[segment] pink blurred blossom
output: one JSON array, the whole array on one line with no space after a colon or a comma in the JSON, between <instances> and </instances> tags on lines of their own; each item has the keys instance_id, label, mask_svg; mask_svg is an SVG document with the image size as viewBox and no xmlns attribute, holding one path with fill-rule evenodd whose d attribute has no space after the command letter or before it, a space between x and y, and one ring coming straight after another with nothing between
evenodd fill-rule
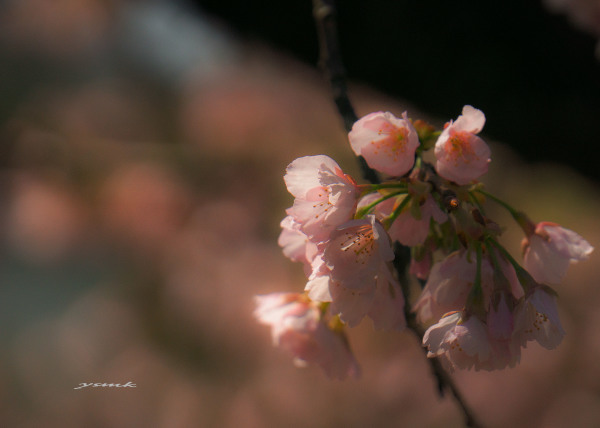
<instances>
[{"instance_id":1,"label":"pink blurred blossom","mask_svg":"<svg viewBox=\"0 0 600 428\"><path fill-rule=\"evenodd\" d=\"M378 330L403 330L406 326L406 321L404 313L405 300L400 285L391 274L391 272L386 268L381 270L377 278L377 286L375 292L374 298L367 314L373 322L374 328Z\"/></svg>"},{"instance_id":2,"label":"pink blurred blossom","mask_svg":"<svg viewBox=\"0 0 600 428\"><path fill-rule=\"evenodd\" d=\"M104 184L102 200L104 219L109 230L136 248L153 253L164 251L166 243L172 240L184 223L185 217L191 207L192 199L189 189L176 173L161 165L143 162L126 164L112 173Z\"/></svg>"},{"instance_id":3,"label":"pink blurred blossom","mask_svg":"<svg viewBox=\"0 0 600 428\"><path fill-rule=\"evenodd\" d=\"M0 37L6 38L15 46L28 49L34 52L47 53L60 58L81 54L96 49L108 35L108 31L111 26L111 17L114 13L114 2L104 2L100 0L57 0L49 3L43 0L21 0L4 4L0 13Z\"/></svg>"},{"instance_id":4,"label":"pink blurred blossom","mask_svg":"<svg viewBox=\"0 0 600 428\"><path fill-rule=\"evenodd\" d=\"M525 251L524 256L524 266L538 283L557 284L561 282L565 275L570 262L586 260L593 250L592 246L578 234L570 230L563 228L557 224L549 222L540 222L535 229L535 233L524 240Z\"/></svg>"},{"instance_id":5,"label":"pink blurred blossom","mask_svg":"<svg viewBox=\"0 0 600 428\"><path fill-rule=\"evenodd\" d=\"M465 319L462 312L454 312L445 316L427 330L423 337L423 345L428 348L428 357L438 357L443 356L450 365L449 369L456 368L467 369L474 368L478 370L483 362L487 361L492 353L485 325L475 316L471 316Z\"/></svg>"},{"instance_id":6,"label":"pink blurred blossom","mask_svg":"<svg viewBox=\"0 0 600 428\"><path fill-rule=\"evenodd\" d=\"M89 212L82 199L69 185L58 180L50 180L28 174L21 174L14 181L11 191L12 196L7 205L7 231L9 242L25 256L34 261L43 262L55 262L68 254L84 241L89 223Z\"/></svg>"},{"instance_id":7,"label":"pink blurred blossom","mask_svg":"<svg viewBox=\"0 0 600 428\"><path fill-rule=\"evenodd\" d=\"M473 314L468 315L463 311L448 313L426 331L423 338L423 345L428 348L428 357L441 357L443 362L451 372L455 369L494 370L515 366L520 359L520 345L511 338L512 326L510 313L501 301L497 309L492 310L491 321L497 325L492 328Z\"/></svg>"},{"instance_id":8,"label":"pink blurred blossom","mask_svg":"<svg viewBox=\"0 0 600 428\"><path fill-rule=\"evenodd\" d=\"M436 263L432 268L427 282L418 300L414 304L413 311L417 312L417 317L420 322L425 322L432 319L438 319L444 314L450 311L461 310L464 306L469 292L475 280L476 268L475 260L468 257L467 251L456 251L447 256L444 260ZM491 282L491 267L487 261L482 261L482 283Z\"/></svg>"},{"instance_id":9,"label":"pink blurred blossom","mask_svg":"<svg viewBox=\"0 0 600 428\"><path fill-rule=\"evenodd\" d=\"M501 369L507 367L514 367L520 360L520 344L513 339L514 323L514 314L512 306L509 308L508 301L513 302L513 296L507 293L501 293L500 297L496 304L490 305L486 321L489 341L492 350L490 359L487 364L482 364L482 368L489 370Z\"/></svg>"},{"instance_id":10,"label":"pink blurred blossom","mask_svg":"<svg viewBox=\"0 0 600 428\"><path fill-rule=\"evenodd\" d=\"M268 295L256 296L256 305L255 316L261 323L272 326L272 336L274 345L285 349L294 356L294 363L298 366L304 366L308 364L317 364L332 378L343 379L349 376L357 377L359 373L359 367L346 342L341 333L332 331L321 319L320 312L316 305L297 293L273 293Z\"/></svg>"},{"instance_id":11,"label":"pink blurred blossom","mask_svg":"<svg viewBox=\"0 0 600 428\"><path fill-rule=\"evenodd\" d=\"M555 349L560 343L565 334L560 321L556 304L556 293L546 286L538 286L528 292L526 296L521 300L515 309L514 321L515 325L514 334L517 340L521 342L522 346L525 346L527 342L535 340L542 346L547 349Z\"/></svg>"}]
</instances>

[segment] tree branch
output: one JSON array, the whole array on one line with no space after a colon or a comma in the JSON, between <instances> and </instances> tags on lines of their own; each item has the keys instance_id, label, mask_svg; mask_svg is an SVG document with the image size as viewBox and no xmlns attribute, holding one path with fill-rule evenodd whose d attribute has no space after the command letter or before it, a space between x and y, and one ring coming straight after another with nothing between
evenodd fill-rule
<instances>
[{"instance_id":1,"label":"tree branch","mask_svg":"<svg viewBox=\"0 0 600 428\"><path fill-rule=\"evenodd\" d=\"M335 5L333 0L313 0L313 12L317 29L320 47L320 66L330 83L332 90L333 98L339 113L342 118L346 132L350 132L354 123L359 120L350 101L347 91L345 71L341 57L337 34L336 12ZM371 183L379 183L380 180L377 172L370 168L363 157L359 156L359 161L364 178Z\"/></svg>"},{"instance_id":2,"label":"tree branch","mask_svg":"<svg viewBox=\"0 0 600 428\"><path fill-rule=\"evenodd\" d=\"M320 65L332 88L333 98L339 113L343 120L345 131L349 132L354 124L358 119L347 93L346 78L338 42L335 4L334 0L313 0L313 10L320 46ZM410 254L404 246L397 244L394 249L395 253L394 265L403 286L403 292L405 300L405 314L408 328L422 341L424 332L422 328L417 322L410 306L410 296L406 269L410 260ZM437 358L427 358L430 364L431 371L435 378L440 396L443 396L446 389L452 393L463 412L465 417L466 426L476 428L481 426L476 420L456 386ZM366 164L365 158L359 157L360 163L365 179L372 183L380 183L379 175Z\"/></svg>"}]
</instances>

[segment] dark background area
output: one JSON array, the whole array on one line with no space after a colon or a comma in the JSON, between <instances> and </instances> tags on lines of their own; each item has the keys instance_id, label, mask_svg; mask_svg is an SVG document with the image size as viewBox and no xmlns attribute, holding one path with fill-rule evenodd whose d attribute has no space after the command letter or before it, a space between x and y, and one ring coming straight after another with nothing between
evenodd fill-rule
<instances>
[{"instance_id":1,"label":"dark background area","mask_svg":"<svg viewBox=\"0 0 600 428\"><path fill-rule=\"evenodd\" d=\"M338 0L338 22L343 55L349 79L366 83L392 95L404 98L425 111L443 118L456 118L464 104L470 104L484 111L488 120L483 133L489 138L498 139L512 146L528 161L554 161L568 164L590 178L600 178L594 155L597 153L600 88L600 63L594 55L596 40L571 24L566 16L549 12L540 1L507 0L500 3L468 0L457 2L433 0L407 1L372 1ZM196 0L197 7L225 21L246 39L264 41L312 65L318 61L317 41L312 15L312 6L310 0L291 0L284 2L232 0L226 2L214 0Z\"/></svg>"}]
</instances>

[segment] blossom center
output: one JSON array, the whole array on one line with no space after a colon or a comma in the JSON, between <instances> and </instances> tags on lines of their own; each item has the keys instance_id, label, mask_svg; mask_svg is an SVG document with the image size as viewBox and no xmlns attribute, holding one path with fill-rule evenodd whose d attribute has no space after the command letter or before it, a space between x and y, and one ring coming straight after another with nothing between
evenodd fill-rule
<instances>
[{"instance_id":1,"label":"blossom center","mask_svg":"<svg viewBox=\"0 0 600 428\"><path fill-rule=\"evenodd\" d=\"M542 330L543 325L549 321L548 317L545 313L541 313L534 308L534 316L531 325L531 327L525 330L526 333L530 333L530 334L538 332Z\"/></svg>"},{"instance_id":2,"label":"blossom center","mask_svg":"<svg viewBox=\"0 0 600 428\"><path fill-rule=\"evenodd\" d=\"M463 159L464 163L469 163L472 159L478 159L470 143L471 134L464 131L457 132L451 132L450 136L446 142L446 154L455 161L457 165L459 157Z\"/></svg>"},{"instance_id":3,"label":"blossom center","mask_svg":"<svg viewBox=\"0 0 600 428\"><path fill-rule=\"evenodd\" d=\"M378 140L371 141L371 144L374 148L374 154L379 154L380 150L385 155L395 161L407 150L408 130L405 128L397 128L389 125L384 128L378 129L377 134L385 137Z\"/></svg>"},{"instance_id":4,"label":"blossom center","mask_svg":"<svg viewBox=\"0 0 600 428\"><path fill-rule=\"evenodd\" d=\"M355 262L359 264L366 264L367 260L371 255L375 244L372 227L365 225L360 227L353 233L345 232L345 239L340 242L340 249L344 252L353 251L355 258Z\"/></svg>"}]
</instances>

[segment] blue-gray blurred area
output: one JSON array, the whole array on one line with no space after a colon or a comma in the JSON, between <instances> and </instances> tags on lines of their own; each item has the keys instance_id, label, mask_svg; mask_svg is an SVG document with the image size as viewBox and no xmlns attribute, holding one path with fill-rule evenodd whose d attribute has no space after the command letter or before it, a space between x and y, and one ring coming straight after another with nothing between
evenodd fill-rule
<instances>
[{"instance_id":1,"label":"blue-gray blurred area","mask_svg":"<svg viewBox=\"0 0 600 428\"><path fill-rule=\"evenodd\" d=\"M306 281L302 268L285 259L277 245L279 223L292 201L281 178L287 165L296 157L320 154L332 156L347 173L361 179L326 85L316 67L316 47L310 2L240 2L234 14L218 13L216 2L85 0L7 0L0 2L0 350L0 427L421 427L461 427L464 423L450 396L440 400L419 343L409 332L375 332L368 321L349 331L349 340L364 373L359 381L329 381L318 367L295 368L289 355L272 347L269 329L253 321L254 295L277 291L302 291ZM572 123L572 116L597 92L595 84L573 90L571 101L554 106L539 93L553 94L546 84L525 85L496 80L498 75L518 79L509 46L529 43L513 34L504 44L461 34L462 41L425 35L390 44L383 30L406 32L409 24L428 31L445 15L449 32L453 22L485 32L488 18L470 19L477 9L452 14L449 2L340 2L340 28L351 81L350 93L360 115L382 109L426 120L438 126L457 116L467 102L483 110L489 119L482 135L491 143L493 161L485 180L490 189L526 211L536 220L556 221L576 231L597 247L600 240L598 188L578 162L546 163L543 144L526 162L506 145L492 141L494 135L514 144L526 129L547 142L549 128L559 135L572 128L577 136L567 144L589 140L588 123ZM489 427L587 427L600 426L600 356L598 272L593 260L573 266L559 292L560 312L568 336L555 352L530 345L516 369L492 373L455 373L458 385L479 418ZM573 47L569 55L593 59L594 40L581 49L579 36L554 36L544 50L560 44ZM522 4L523 19L564 27L558 17ZM507 226L506 245L518 256L521 235L499 211L499 223ZM561 59L556 62L574 89L583 84ZM137 388L93 387L74 389L82 383L131 383ZM384 5L406 5L407 12L396 17ZM443 68L428 63L446 49ZM508 89L519 88L514 104L507 103ZM285 46L303 41L302 53ZM555 92L568 92L567 83L553 87ZM523 57L522 68L532 67L532 58ZM518 24L517 14L504 28L511 29ZM492 76L489 65L497 62L499 71ZM263 31L276 26L277 38ZM492 89L475 89L487 81ZM554 117L541 111L555 107ZM398 81L398 93L387 82ZM447 92L457 84L463 91Z\"/></svg>"},{"instance_id":2,"label":"blue-gray blurred area","mask_svg":"<svg viewBox=\"0 0 600 428\"><path fill-rule=\"evenodd\" d=\"M95 158L98 154L84 146L92 139L103 152L103 139L146 150L145 145L151 142L160 149L177 138L167 126L173 118L176 99L189 76L199 80L215 75L232 62L239 52L230 39L199 14L191 14L175 2L59 2L55 5L44 1L8 2L0 5L0 77L0 108L3 137L1 155L4 187L3 197L13 201L12 205L2 204L3 219L10 227L3 228L2 308L2 337L13 338L23 326L63 311L73 298L112 278L119 271L118 260L96 241L103 236L89 236L95 245L81 242L82 218L88 215L87 209L77 197L109 170L116 167L112 160ZM74 153L73 143L86 153ZM67 135L71 127L78 128L75 135Z\"/></svg>"}]
</instances>

